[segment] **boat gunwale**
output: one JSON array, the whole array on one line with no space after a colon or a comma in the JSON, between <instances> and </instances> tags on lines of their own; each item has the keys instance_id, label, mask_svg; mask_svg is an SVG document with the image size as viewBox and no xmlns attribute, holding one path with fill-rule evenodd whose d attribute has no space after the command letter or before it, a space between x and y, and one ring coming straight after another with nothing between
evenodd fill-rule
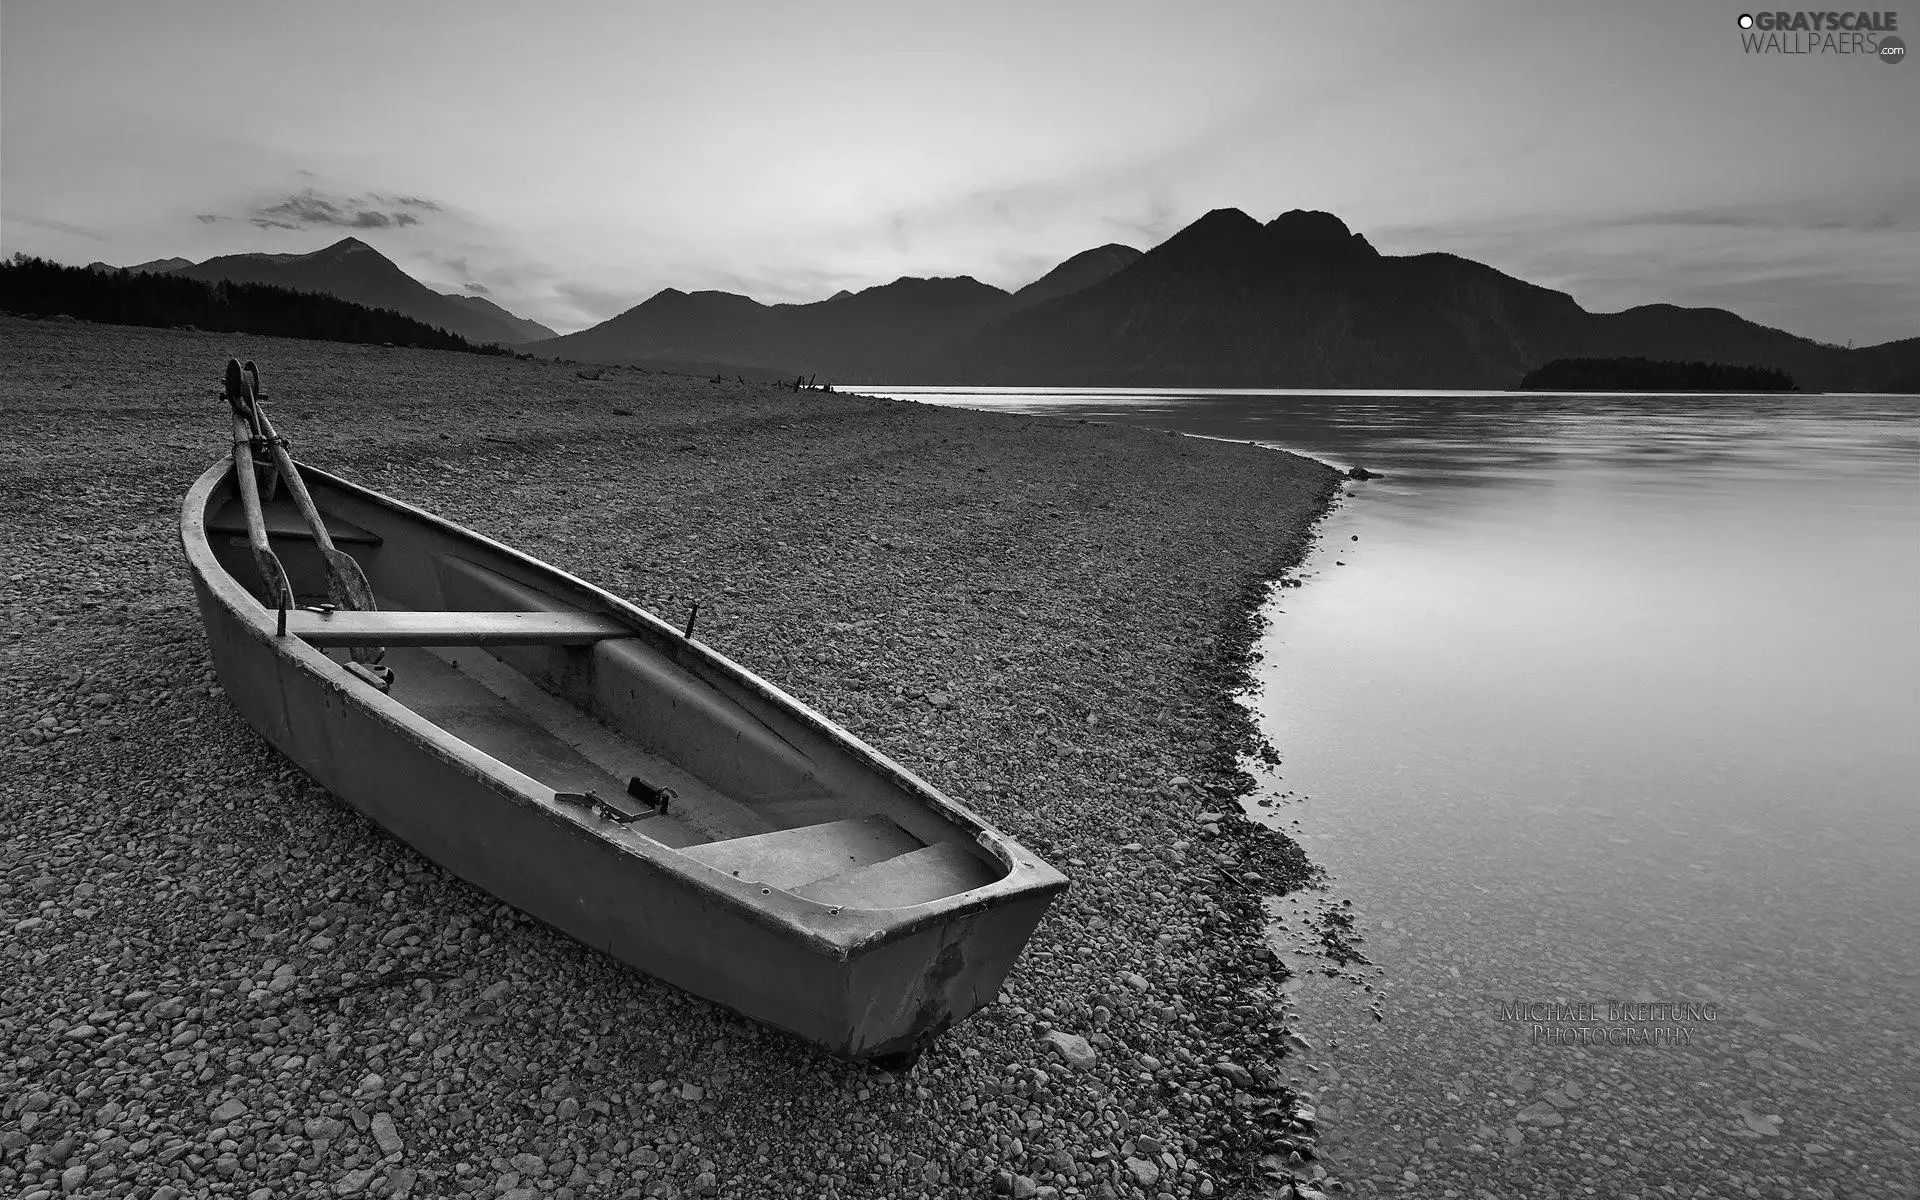
<instances>
[{"instance_id":1,"label":"boat gunwale","mask_svg":"<svg viewBox=\"0 0 1920 1200\"><path fill-rule=\"evenodd\" d=\"M686 653L836 742L915 801L934 809L1001 861L1007 873L989 884L916 905L882 909L826 904L732 876L662 844L610 839L592 816L553 801L554 790L354 678L343 666L300 638L276 636L277 610L268 608L218 562L206 526L214 494L233 472L232 459L219 459L194 481L183 498L180 532L183 549L198 580L268 652L283 656L408 737L418 747L449 761L557 821L596 838L603 846L656 864L747 917L844 961L938 924L1065 890L1068 877L944 793L800 700L704 643L693 640L645 609L531 555L430 512L305 463L298 464L304 476L498 555L559 583L628 624L669 659Z\"/></svg>"}]
</instances>

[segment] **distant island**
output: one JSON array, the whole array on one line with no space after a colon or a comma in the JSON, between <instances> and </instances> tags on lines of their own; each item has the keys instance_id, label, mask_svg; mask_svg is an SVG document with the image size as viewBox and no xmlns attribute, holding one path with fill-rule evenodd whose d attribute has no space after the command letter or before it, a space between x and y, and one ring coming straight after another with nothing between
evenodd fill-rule
<instances>
[{"instance_id":1,"label":"distant island","mask_svg":"<svg viewBox=\"0 0 1920 1200\"><path fill-rule=\"evenodd\" d=\"M1608 358L1561 358L1527 372L1518 385L1519 390L1636 392L1783 392L1799 390L1792 377L1785 372L1774 368L1703 362L1660 361L1641 357L1616 357Z\"/></svg>"}]
</instances>

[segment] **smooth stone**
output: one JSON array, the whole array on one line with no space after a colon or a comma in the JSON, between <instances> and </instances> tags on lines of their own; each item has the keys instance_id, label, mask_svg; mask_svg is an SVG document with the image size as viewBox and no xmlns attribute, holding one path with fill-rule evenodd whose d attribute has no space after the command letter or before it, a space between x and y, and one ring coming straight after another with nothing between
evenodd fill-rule
<instances>
[{"instance_id":1,"label":"smooth stone","mask_svg":"<svg viewBox=\"0 0 1920 1200\"><path fill-rule=\"evenodd\" d=\"M1054 1047L1070 1068L1082 1071L1090 1069L1097 1063L1097 1054L1084 1037L1063 1031L1053 1030L1046 1034L1044 1040Z\"/></svg>"},{"instance_id":2,"label":"smooth stone","mask_svg":"<svg viewBox=\"0 0 1920 1200\"><path fill-rule=\"evenodd\" d=\"M404 1144L389 1113L381 1112L373 1115L370 1122L371 1134L384 1156L390 1157L400 1154L404 1151Z\"/></svg>"}]
</instances>

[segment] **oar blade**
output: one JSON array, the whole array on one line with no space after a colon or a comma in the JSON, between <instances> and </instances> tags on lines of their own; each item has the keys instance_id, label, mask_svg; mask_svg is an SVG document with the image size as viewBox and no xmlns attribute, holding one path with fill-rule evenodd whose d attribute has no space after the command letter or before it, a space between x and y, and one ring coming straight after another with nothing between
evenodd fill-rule
<instances>
[{"instance_id":1,"label":"oar blade","mask_svg":"<svg viewBox=\"0 0 1920 1200\"><path fill-rule=\"evenodd\" d=\"M265 602L269 608L290 608L296 606L293 591L282 564L273 550L255 548L252 554L266 593Z\"/></svg>"},{"instance_id":2,"label":"oar blade","mask_svg":"<svg viewBox=\"0 0 1920 1200\"><path fill-rule=\"evenodd\" d=\"M379 608L361 565L345 551L325 547L321 552L329 565L329 600L338 609L372 612ZM349 648L352 660L372 665L377 664L384 658L385 649L378 646L357 646Z\"/></svg>"}]
</instances>

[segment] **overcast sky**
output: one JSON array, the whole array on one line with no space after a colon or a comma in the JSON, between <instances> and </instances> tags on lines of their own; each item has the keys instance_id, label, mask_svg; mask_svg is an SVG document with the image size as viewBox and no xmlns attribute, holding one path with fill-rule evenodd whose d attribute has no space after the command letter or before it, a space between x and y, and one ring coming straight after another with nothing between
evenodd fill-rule
<instances>
[{"instance_id":1,"label":"overcast sky","mask_svg":"<svg viewBox=\"0 0 1920 1200\"><path fill-rule=\"evenodd\" d=\"M1387 253L1458 251L1607 311L1653 300L1716 306L1811 337L1865 343L1920 334L1920 66L1849 56L1749 56L1740 49L1737 2L1399 4L972 0L965 4L524 0L253 2L7 0L0 8L0 245L75 263L318 248L352 232L440 291L473 290L565 332L605 319L666 286L739 290L764 301L816 299L905 275L962 274L1013 288L1074 252L1114 240L1147 248L1212 207L1235 206L1263 220L1294 207L1332 210ZM1920 8L1901 34L1920 43Z\"/></svg>"}]
</instances>

